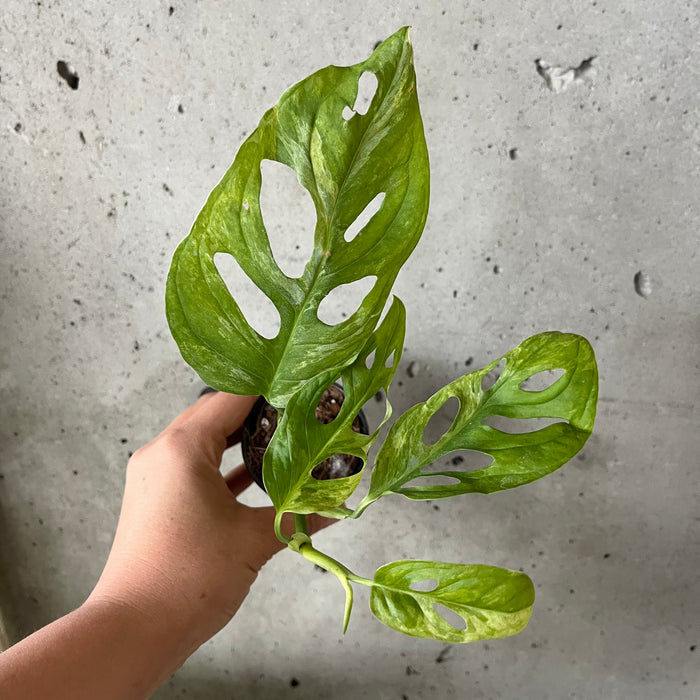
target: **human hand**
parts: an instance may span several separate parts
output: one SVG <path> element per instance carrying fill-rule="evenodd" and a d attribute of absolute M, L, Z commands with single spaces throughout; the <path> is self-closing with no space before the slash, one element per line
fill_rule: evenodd
<path fill-rule="evenodd" d="M 252 481 L 243 465 L 224 477 L 219 470 L 227 439 L 239 429 L 257 398 L 215 392 L 204 395 L 151 442 L 134 453 L 128 465 L 122 509 L 114 542 L 105 569 L 87 604 L 108 602 L 128 606 L 161 622 L 167 620 L 171 633 L 183 635 L 184 653 L 190 653 L 224 626 L 240 607 L 260 569 L 283 546 L 273 533 L 274 507 L 250 508 L 235 499 Z M 308 517 L 309 533 L 315 532 L 333 521 L 314 515 Z M 290 517 L 282 526 L 291 533 L 294 527 Z"/>

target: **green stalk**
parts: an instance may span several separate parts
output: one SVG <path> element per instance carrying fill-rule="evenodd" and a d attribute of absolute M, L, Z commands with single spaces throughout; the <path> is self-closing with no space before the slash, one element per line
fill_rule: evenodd
<path fill-rule="evenodd" d="M 277 538 L 284 544 L 289 546 L 291 539 L 282 533 L 281 528 L 281 522 L 284 512 L 278 511 L 276 514 L 274 524 L 274 531 Z"/>
<path fill-rule="evenodd" d="M 296 533 L 292 538 L 288 546 L 299 553 L 306 559 L 316 565 L 332 573 L 337 577 L 346 593 L 346 597 L 343 626 L 343 635 L 346 632 L 353 604 L 353 591 L 349 581 L 371 586 L 373 582 L 356 575 L 338 561 L 314 548 L 308 535 Z"/>
<path fill-rule="evenodd" d="M 300 534 L 308 535 L 308 529 L 307 525 L 306 516 L 302 514 L 295 513 L 294 515 L 295 529 L 297 534 L 302 533 Z"/>
<path fill-rule="evenodd" d="M 366 509 L 379 498 L 375 498 L 368 501 L 368 496 L 365 496 L 362 500 L 357 506 L 353 512 L 347 516 L 352 519 L 356 519 L 361 516 Z"/>

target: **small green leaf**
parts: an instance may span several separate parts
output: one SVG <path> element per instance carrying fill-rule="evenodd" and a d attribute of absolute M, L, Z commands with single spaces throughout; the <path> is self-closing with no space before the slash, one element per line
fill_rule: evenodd
<path fill-rule="evenodd" d="M 483 369 L 466 375 L 443 388 L 425 402 L 411 408 L 394 423 L 377 457 L 368 494 L 354 514 L 359 515 L 371 502 L 388 493 L 399 493 L 416 500 L 442 498 L 470 492 L 490 493 L 523 485 L 551 473 L 572 458 L 581 448 L 591 433 L 594 424 L 598 387 L 598 376 L 593 350 L 585 339 L 576 335 L 551 332 L 534 336 Z M 490 466 L 474 471 L 449 471 L 425 472 L 424 468 L 450 452 L 461 449 L 477 450 L 491 456 L 494 460 Z M 452 425 L 434 445 L 427 445 L 423 439 L 423 432 L 432 415 L 451 397 L 459 398 L 460 407 Z M 532 432 L 511 435 L 488 425 L 484 421 L 494 416 L 519 419 L 554 418 L 562 421 Z M 549 387 L 541 391 L 527 391 L 520 385 L 536 373 L 558 369 L 565 373 Z M 424 485 L 406 486 L 408 482 L 430 476 L 450 477 L 458 482 L 446 485 Z M 505 367 L 498 381 L 486 391 L 482 388 L 483 378 L 503 360 Z"/>
<path fill-rule="evenodd" d="M 411 45 L 406 27 L 384 41 L 366 61 L 349 67 L 328 66 L 288 89 L 242 145 L 230 169 L 211 194 L 188 235 L 175 252 L 167 281 L 166 306 L 169 326 L 184 358 L 211 387 L 236 394 L 263 394 L 276 408 L 283 408 L 291 396 L 320 374 L 336 374 L 356 357 L 379 318 L 397 274 L 419 240 L 427 216 L 429 193 L 428 157 L 417 97 Z M 276 264 L 260 208 L 261 163 L 266 158 L 290 166 L 313 199 L 317 217 L 313 253 L 300 278 L 287 278 Z M 249 325 L 214 264 L 215 253 L 230 253 L 253 283 L 270 299 L 280 313 L 281 327 L 277 337 L 265 339 Z M 338 325 L 327 325 L 318 318 L 318 306 L 333 289 L 372 275 L 377 279 L 355 313 Z M 363 72 L 374 73 L 379 85 L 367 112 L 344 119 L 343 110 L 353 106 Z M 345 232 L 379 193 L 385 194 L 379 209 L 353 240 L 345 241 Z"/>
<path fill-rule="evenodd" d="M 381 425 L 369 436 L 352 431 L 352 424 L 363 405 L 381 389 L 387 390 L 400 360 L 405 332 L 405 309 L 399 298 L 395 298 L 383 322 L 369 337 L 354 362 L 340 373 L 345 396 L 339 415 L 331 422 L 325 425 L 317 420 L 315 410 L 323 392 L 337 377 L 331 373 L 326 373 L 310 381 L 296 394 L 291 397 L 264 456 L 263 477 L 267 491 L 278 512 L 312 513 L 336 508 L 341 505 L 359 484 L 363 472 L 344 478 L 317 480 L 311 474 L 314 467 L 332 455 L 340 453 L 357 456 L 366 463 L 368 450 L 378 435 Z M 387 399 L 383 424 L 391 415 L 391 407 Z M 374 352 L 372 364 L 367 368 L 368 358 Z M 389 357 L 394 359 L 387 368 Z"/>
<path fill-rule="evenodd" d="M 404 560 L 385 565 L 375 572 L 370 599 L 370 607 L 374 615 L 387 626 L 411 636 L 435 639 L 451 643 L 468 642 L 517 634 L 525 627 L 530 617 L 534 600 L 534 588 L 530 578 L 521 573 L 484 565 L 468 565 L 426 561 Z M 436 609 L 436 605 L 444 606 L 461 617 L 466 625 L 466 629 L 458 629 L 448 622 Z M 412 590 L 411 585 L 427 580 L 437 580 L 437 586 L 431 591 Z"/>

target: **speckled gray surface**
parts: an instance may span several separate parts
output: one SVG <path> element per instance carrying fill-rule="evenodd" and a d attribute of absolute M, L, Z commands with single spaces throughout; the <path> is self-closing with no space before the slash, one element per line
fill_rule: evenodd
<path fill-rule="evenodd" d="M 242 141 L 287 86 L 328 63 L 351 64 L 366 57 L 377 40 L 410 23 L 432 170 L 431 213 L 422 241 L 396 284 L 409 312 L 406 349 L 392 401 L 400 412 L 464 371 L 469 357 L 479 367 L 538 330 L 559 329 L 583 333 L 595 344 L 601 371 L 601 397 L 596 432 L 579 458 L 549 479 L 512 492 L 432 504 L 393 500 L 319 536 L 319 543 L 361 573 L 401 556 L 487 563 L 527 570 L 538 586 L 535 612 L 527 631 L 509 640 L 450 647 L 397 635 L 373 620 L 360 593 L 347 637 L 340 637 L 342 594 L 338 584 L 287 552 L 266 567 L 243 610 L 228 628 L 201 649 L 155 697 L 165 698 L 533 698 L 697 698 L 700 693 L 700 443 L 697 408 L 700 391 L 698 259 L 700 160 L 700 12 L 696 3 L 585 2 L 395 3 L 382 9 L 371 3 L 152 2 L 112 4 L 7 0 L 0 19 L 0 314 L 0 603 L 15 639 L 81 603 L 100 573 L 115 529 L 127 454 L 152 436 L 197 395 L 198 378 L 182 363 L 164 320 L 163 293 L 169 257 Z M 59 59 L 79 76 L 76 90 L 56 71 Z M 575 80 L 564 72 L 593 57 L 592 69 Z M 304 212 L 292 193 L 283 209 Z"/>

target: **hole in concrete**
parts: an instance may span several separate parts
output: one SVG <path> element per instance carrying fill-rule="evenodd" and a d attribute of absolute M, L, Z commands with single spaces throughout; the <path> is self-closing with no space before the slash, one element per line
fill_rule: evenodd
<path fill-rule="evenodd" d="M 79 77 L 76 71 L 67 62 L 60 60 L 57 63 L 57 73 L 64 79 L 71 89 L 77 90 L 79 85 Z"/>
<path fill-rule="evenodd" d="M 640 270 L 634 275 L 634 287 L 637 294 L 644 298 L 648 298 L 652 292 L 652 284 L 651 279 L 648 274 Z"/>
<path fill-rule="evenodd" d="M 590 78 L 594 68 L 593 63 L 596 57 L 592 56 L 583 60 L 579 65 L 566 68 L 560 66 L 552 65 L 541 59 L 536 59 L 535 64 L 537 72 L 543 79 L 547 87 L 553 92 L 558 93 L 565 91 L 573 84 L 585 82 Z"/>
<path fill-rule="evenodd" d="M 318 319 L 328 325 L 337 325 L 356 312 L 364 299 L 373 287 L 377 276 L 367 276 L 353 282 L 337 286 L 326 295 L 319 305 L 317 312 Z"/>
<path fill-rule="evenodd" d="M 262 337 L 270 339 L 276 337 L 279 332 L 281 323 L 279 312 L 272 302 L 253 282 L 243 270 L 231 254 L 219 252 L 214 255 L 214 264 L 229 292 L 239 307 L 249 325 Z"/>
<path fill-rule="evenodd" d="M 313 251 L 316 219 L 315 207 L 309 193 L 299 182 L 293 169 L 276 161 L 265 159 L 260 163 L 262 182 L 260 197 L 260 205 L 264 223 L 276 263 L 285 275 L 292 278 L 300 277 Z"/>

